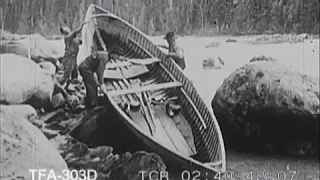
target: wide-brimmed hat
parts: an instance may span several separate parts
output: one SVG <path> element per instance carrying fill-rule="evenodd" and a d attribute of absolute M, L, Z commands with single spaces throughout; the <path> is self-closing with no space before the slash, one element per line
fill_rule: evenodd
<path fill-rule="evenodd" d="M 164 38 L 165 39 L 175 39 L 178 37 L 176 37 L 174 32 L 168 32 Z"/>
<path fill-rule="evenodd" d="M 70 34 L 71 32 L 70 28 L 69 28 L 65 26 L 61 27 L 60 28 L 60 32 L 66 34 Z"/>

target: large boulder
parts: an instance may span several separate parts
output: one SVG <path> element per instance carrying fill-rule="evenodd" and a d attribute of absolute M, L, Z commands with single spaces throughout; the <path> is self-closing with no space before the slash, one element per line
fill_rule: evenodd
<path fill-rule="evenodd" d="M 319 155 L 319 116 L 320 112 L 319 101 L 319 79 L 313 78 L 285 66 L 274 61 L 253 61 L 248 64 L 238 69 L 225 79 L 223 83 L 216 93 L 211 103 L 214 113 L 221 127 L 227 146 L 235 148 L 244 148 L 254 150 L 265 150 L 269 152 L 276 152 L 284 154 L 297 155 Z"/>
<path fill-rule="evenodd" d="M 63 40 L 49 40 L 39 34 L 32 34 L 22 38 L 18 40 L 10 41 L 4 41 L 0 43 L 0 54 L 8 53 L 12 53 L 26 57 L 30 57 L 32 59 L 36 62 L 45 61 L 49 61 L 55 63 L 56 63 L 57 59 L 63 56 L 64 54 L 64 47 Z"/>
<path fill-rule="evenodd" d="M 53 170 L 56 176 L 61 175 L 63 178 L 62 170 L 69 169 L 66 163 L 58 152 L 48 140 L 41 132 L 39 129 L 31 124 L 26 117 L 31 113 L 29 108 L 25 110 L 25 114 L 21 113 L 21 107 L 17 110 L 13 110 L 10 106 L 3 108 L 5 106 L 1 106 L 0 111 L 0 120 L 1 124 L 0 128 L 1 144 L 1 178 L 6 179 L 39 179 L 36 172 L 34 178 L 32 178 L 32 173 L 28 170 L 37 169 L 44 169 L 46 170 L 44 179 L 48 179 L 49 171 Z M 14 115 L 16 111 L 20 111 L 20 115 Z"/>
<path fill-rule="evenodd" d="M 27 58 L 18 55 L 12 54 L 0 54 L 1 71 L 0 78 L 1 79 L 0 94 L 0 102 L 4 102 L 8 104 L 19 104 L 28 102 L 37 108 L 41 108 L 47 104 L 50 103 L 54 88 L 54 76 L 51 71 L 43 69 L 37 64 L 33 61 Z"/>

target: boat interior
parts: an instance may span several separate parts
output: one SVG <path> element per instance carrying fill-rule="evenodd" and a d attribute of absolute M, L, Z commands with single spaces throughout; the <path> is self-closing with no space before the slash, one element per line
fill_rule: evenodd
<path fill-rule="evenodd" d="M 107 65 L 104 73 L 105 83 L 107 86 L 108 93 L 118 105 L 138 127 L 142 132 L 164 146 L 175 152 L 189 157 L 196 155 L 197 151 L 194 142 L 193 134 L 191 128 L 186 119 L 189 113 L 189 108 L 181 101 L 186 100 L 180 91 L 181 83 L 173 80 L 165 70 L 159 66 L 160 60 L 149 55 L 133 41 L 121 42 L 119 37 L 113 41 L 114 37 L 109 36 L 100 30 L 101 43 L 104 43 L 110 54 L 110 60 Z M 126 47 L 131 45 L 131 47 Z"/>

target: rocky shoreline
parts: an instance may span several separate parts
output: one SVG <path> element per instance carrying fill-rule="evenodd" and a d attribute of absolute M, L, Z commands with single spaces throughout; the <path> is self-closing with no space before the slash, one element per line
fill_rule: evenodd
<path fill-rule="evenodd" d="M 46 113 L 39 111 L 28 105 L 1 105 L 1 126 L 1 134 L 12 134 L 6 139 L 1 139 L 1 152 L 6 152 L 4 157 L 1 157 L 1 163 L 5 163 L 4 170 L 8 172 L 0 176 L 11 179 L 11 178 L 26 177 L 30 175 L 27 171 L 27 167 L 31 167 L 35 160 L 39 161 L 39 167 L 50 168 L 56 167 L 58 171 L 64 168 L 75 169 L 89 169 L 97 171 L 98 179 L 142 179 L 140 171 L 150 172 L 154 170 L 158 171 L 167 169 L 166 165 L 159 156 L 140 146 L 139 141 L 130 139 L 130 135 L 126 134 L 123 124 L 108 107 L 106 99 L 100 98 L 101 107 L 91 110 L 87 110 L 82 107 L 85 95 L 85 90 L 83 82 L 73 82 L 67 90 L 71 97 L 69 102 L 74 108 L 67 106 L 62 94 L 54 92 Z M 281 87 L 277 85 L 285 86 L 280 83 L 291 81 L 289 77 L 284 79 L 286 73 L 270 72 L 264 68 L 277 62 L 273 58 L 257 57 L 252 59 L 248 65 L 237 70 L 228 78 L 218 91 L 212 103 L 213 109 L 222 129 L 226 132 L 226 127 L 232 128 L 228 133 L 231 140 L 235 140 L 233 132 L 237 133 L 236 137 L 246 139 L 248 149 L 252 150 L 257 141 L 262 142 L 261 137 L 270 142 L 270 132 L 274 132 L 271 118 L 263 119 L 265 121 L 256 121 L 258 116 L 261 112 L 257 110 L 257 104 L 263 108 L 268 101 L 274 97 L 275 102 L 278 102 L 278 96 L 262 91 L 265 84 L 269 83 L 268 87 Z M 300 101 L 296 101 L 300 94 L 295 97 L 287 97 L 289 103 L 284 105 L 290 105 L 292 100 L 297 103 L 293 108 L 298 108 L 299 112 L 314 101 L 315 112 L 312 118 L 312 128 L 319 127 L 319 106 L 318 82 L 314 83 L 305 76 L 299 76 L 293 82 L 300 80 L 304 82 L 312 82 L 311 84 L 317 84 L 307 90 L 300 87 L 295 88 L 304 92 L 313 92 L 312 97 L 315 101 L 304 99 L 302 105 Z M 318 155 L 319 143 L 315 142 L 310 145 L 309 141 L 292 142 L 289 147 L 285 147 L 285 153 L 295 156 Z M 275 144 L 260 143 L 261 147 L 270 152 L 275 152 Z M 10 166 L 25 161 L 26 164 L 20 170 L 16 167 Z M 253 103 L 251 96 L 246 96 L 251 89 L 258 103 Z M 273 138 L 282 137 L 279 126 L 277 133 Z M 319 129 L 313 129 L 314 134 L 319 135 Z M 24 157 L 14 161 L 15 156 L 20 157 L 21 153 Z M 235 108 L 233 112 L 225 111 L 231 107 Z M 253 71 L 258 68 L 259 73 L 248 73 Z M 280 74 L 277 79 L 273 79 L 273 75 Z M 249 113 L 254 114 L 251 119 L 247 117 Z M 215 60 L 210 60 L 208 64 L 212 65 Z M 38 149 L 35 157 L 33 149 Z M 30 122 L 34 125 L 26 125 L 25 122 Z M 43 134 L 46 138 L 37 138 Z M 29 148 L 29 153 L 22 153 Z M 25 132 L 33 132 L 28 134 L 20 134 Z M 39 143 L 43 149 L 37 148 Z M 282 116 L 288 113 L 281 112 Z M 9 123 L 22 123 L 17 125 Z M 225 96 L 228 92 L 231 96 Z M 227 139 L 226 133 L 223 138 Z M 294 130 L 290 133 L 296 134 Z M 242 97 L 242 100 L 235 97 Z M 261 127 L 268 127 L 262 130 Z M 279 69 L 279 65 L 274 65 Z M 58 79 L 59 74 L 55 74 Z M 283 98 L 281 102 L 286 102 Z M 284 125 L 288 125 L 288 120 Z M 312 134 L 312 138 L 317 137 Z M 229 114 L 222 114 L 228 112 Z"/>
<path fill-rule="evenodd" d="M 143 151 L 137 151 L 133 153 L 128 152 L 120 154 L 113 153 L 113 148 L 109 146 L 102 146 L 90 147 L 72 136 L 81 123 L 88 121 L 94 124 L 98 117 L 107 111 L 104 107 L 100 107 L 94 110 L 84 110 L 83 112 L 75 114 L 68 112 L 62 108 L 48 114 L 37 115 L 33 113 L 32 116 L 26 115 L 33 111 L 32 107 L 28 105 L 21 105 L 5 106 L 1 105 L 1 120 L 5 115 L 2 114 L 11 114 L 12 116 L 25 117 L 24 121 L 28 121 L 38 128 L 50 142 L 59 152 L 66 163 L 69 170 L 91 170 L 96 173 L 90 174 L 93 176 L 97 176 L 97 179 L 142 179 L 142 171 L 146 172 L 144 178 L 146 178 L 151 171 L 161 171 L 166 170 L 166 166 L 162 160 L 161 157 L 156 154 Z M 86 127 L 86 132 L 96 130 L 96 126 L 91 128 Z M 50 164 L 51 162 L 53 166 L 56 164 L 55 160 L 50 162 L 41 162 Z M 33 161 L 30 154 L 26 154 L 26 157 Z M 29 109 L 23 113 L 20 108 Z M 9 173 L 12 169 L 3 168 Z M 20 112 L 20 115 L 15 115 L 15 111 Z M 18 147 L 15 151 L 21 151 Z M 15 119 L 4 119 L 10 121 Z M 40 168 L 47 168 L 40 165 Z M 4 141 L 2 145 L 6 146 Z M 155 173 L 151 176 L 157 176 Z M 3 129 L 1 129 L 1 133 L 3 133 Z M 36 157 L 39 156 L 37 152 Z M 18 135 L 21 132 L 17 132 Z M 97 116 L 92 116 L 94 114 Z M 24 135 L 20 135 L 23 136 L 28 137 Z M 32 138 L 38 138 L 38 134 L 37 137 Z"/>

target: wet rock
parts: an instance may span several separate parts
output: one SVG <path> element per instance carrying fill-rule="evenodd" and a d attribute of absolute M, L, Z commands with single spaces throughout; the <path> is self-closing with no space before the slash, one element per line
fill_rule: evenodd
<path fill-rule="evenodd" d="M 222 69 L 222 68 L 225 64 L 221 57 L 212 57 L 214 58 L 210 58 L 203 60 L 203 63 L 202 64 L 205 69 L 214 69 L 219 70 L 217 69 Z"/>
<path fill-rule="evenodd" d="M 63 126 L 61 122 L 59 122 L 53 121 L 55 122 L 48 123 L 46 126 L 46 128 L 54 130 L 59 131 L 60 134 L 64 134 L 68 132 L 68 129 L 64 126 Z"/>
<path fill-rule="evenodd" d="M 74 95 L 70 95 L 72 96 L 69 96 L 68 101 L 73 107 L 76 107 L 80 105 L 80 101 L 78 97 L 79 96 Z"/>
<path fill-rule="evenodd" d="M 115 179 L 134 180 L 145 179 L 149 179 L 149 176 L 152 171 L 156 171 L 158 172 L 166 170 L 166 167 L 164 163 L 159 155 L 153 153 L 149 153 L 141 151 L 142 152 L 137 152 L 130 156 L 127 155 L 124 162 L 120 163 L 122 164 L 116 168 L 111 172 L 110 179 Z M 159 174 L 152 174 L 151 177 L 152 179 L 156 179 L 160 178 Z"/>
<path fill-rule="evenodd" d="M 166 167 L 160 156 L 153 153 L 141 152 L 137 152 L 133 154 L 127 153 L 120 155 L 113 154 L 113 148 L 106 146 L 100 146 L 93 148 L 89 148 L 81 142 L 77 142 L 69 148 L 64 151 L 66 161 L 71 169 L 94 169 L 99 176 L 109 179 L 126 179 L 130 180 L 141 179 L 142 175 L 141 171 L 144 171 L 144 177 L 148 177 L 147 175 L 152 171 L 157 171 L 166 170 Z"/>
<path fill-rule="evenodd" d="M 54 80 L 53 75 L 49 72 L 43 69 L 37 64 L 27 58 L 18 55 L 12 54 L 1 54 L 1 74 L 0 76 L 1 80 L 1 84 L 0 101 L 5 102 L 9 104 L 17 104 L 26 103 L 30 104 L 37 109 L 45 106 L 50 103 L 54 88 Z"/>
<path fill-rule="evenodd" d="M 119 159 L 119 156 L 112 153 L 113 149 L 110 147 L 104 146 L 100 146 L 86 151 L 86 154 L 82 154 L 82 156 L 78 156 L 73 153 L 71 154 L 73 155 L 68 155 L 72 158 L 68 161 L 69 166 L 76 169 L 83 169 L 81 168 L 88 169 L 94 169 L 99 172 L 102 173 L 106 174 L 110 173 L 111 169 L 114 165 Z"/>
<path fill-rule="evenodd" d="M 107 109 L 103 107 L 99 107 L 92 110 L 87 110 L 81 113 L 81 116 L 78 116 L 76 121 L 73 122 L 79 122 L 76 128 L 74 128 L 70 134 L 71 135 L 81 141 L 89 145 L 89 146 L 92 145 L 93 141 L 90 139 L 96 139 L 97 127 L 97 122 L 99 118 L 103 118 L 103 116 L 107 113 L 108 113 Z"/>
<path fill-rule="evenodd" d="M 12 112 L 1 109 L 0 113 L 1 129 L 1 146 L 1 178 L 8 179 L 33 179 L 29 169 L 42 169 L 53 170 L 56 175 L 61 175 L 62 170 L 68 169 L 68 166 L 57 151 L 51 144 L 46 137 L 42 134 L 38 128 L 34 126 L 23 116 L 16 115 Z M 37 174 L 34 178 L 38 179 Z"/>
<path fill-rule="evenodd" d="M 56 122 L 61 120 L 62 119 L 66 119 L 68 118 L 64 110 L 65 109 L 59 108 L 61 109 L 58 109 L 54 111 L 47 113 L 46 113 L 39 115 L 39 120 L 46 123 L 48 125 L 52 122 Z"/>
<path fill-rule="evenodd" d="M 62 94 L 60 93 L 53 95 L 51 103 L 53 108 L 55 109 L 61 107 L 65 105 L 65 100 Z"/>
<path fill-rule="evenodd" d="M 71 152 L 69 151 L 73 152 L 74 156 L 78 158 L 80 158 L 84 156 L 88 153 L 88 149 L 87 145 L 86 145 L 83 143 L 78 142 L 78 143 L 73 145 L 70 150 L 67 151 Z"/>
<path fill-rule="evenodd" d="M 57 136 L 58 136 L 59 133 L 56 131 L 44 128 L 40 130 L 43 132 L 42 133 L 46 136 L 46 138 L 50 140 L 51 139 Z"/>
<path fill-rule="evenodd" d="M 263 55 L 264 56 L 257 56 L 252 58 L 249 62 L 251 62 L 264 61 L 269 62 L 275 62 L 276 60 L 275 59 L 271 57 L 267 57 Z"/>
<path fill-rule="evenodd" d="M 252 62 L 238 69 L 225 79 L 222 85 L 216 92 L 211 104 L 215 115 L 219 122 L 225 139 L 226 145 L 238 149 L 246 147 L 251 150 L 260 150 L 270 151 L 278 153 L 295 155 L 299 154 L 308 155 L 319 155 L 319 116 L 320 112 L 319 99 L 319 80 L 300 73 L 290 68 L 275 62 L 258 61 Z"/>
<path fill-rule="evenodd" d="M 89 149 L 89 155 L 91 159 L 97 158 L 102 159 L 105 157 L 110 156 L 108 155 L 112 154 L 113 148 L 111 147 L 104 146 L 100 146 L 95 148 Z"/>
<path fill-rule="evenodd" d="M 73 84 L 72 84 L 70 85 L 69 85 L 67 90 L 69 94 L 70 93 L 73 93 L 77 91 L 77 87 Z"/>

